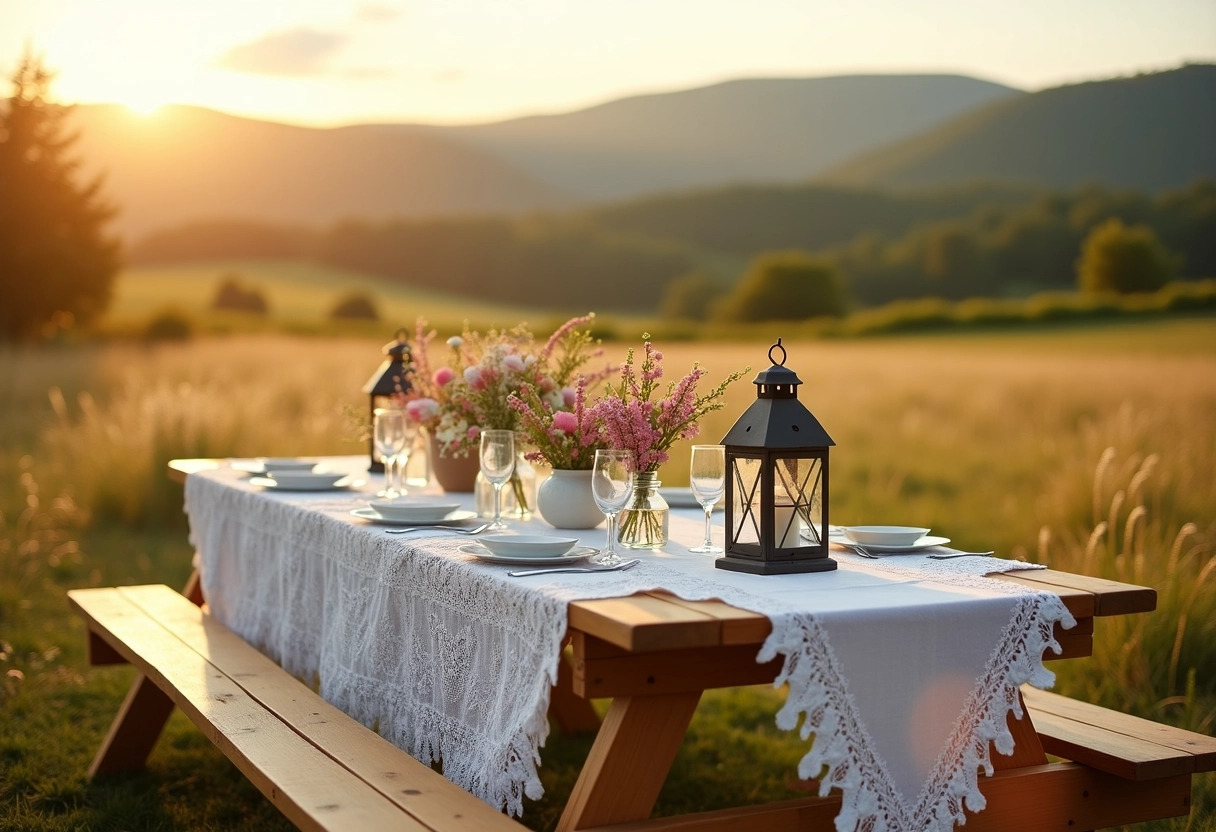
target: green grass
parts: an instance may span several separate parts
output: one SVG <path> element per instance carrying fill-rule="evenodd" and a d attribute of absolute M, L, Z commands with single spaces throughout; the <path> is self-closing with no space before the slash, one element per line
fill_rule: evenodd
<path fill-rule="evenodd" d="M 1063 693 L 1211 734 L 1216 724 L 1216 320 L 1155 321 L 850 341 L 787 340 L 789 363 L 805 382 L 799 394 L 838 443 L 832 455 L 833 522 L 917 522 L 945 532 L 964 546 L 990 546 L 1060 568 L 1155 586 L 1160 602 L 1152 614 L 1098 620 L 1093 658 L 1055 663 Z M 0 830 L 155 829 L 199 830 L 288 828 L 227 761 L 179 716 L 172 720 L 145 774 L 90 785 L 82 775 L 132 677 L 128 668 L 94 669 L 85 666 L 82 627 L 67 609 L 64 592 L 74 586 L 185 581 L 190 557 L 179 487 L 166 483 L 164 466 L 169 457 L 362 452 L 350 414 L 365 406 L 359 387 L 378 363 L 380 339 L 242 335 L 157 345 L 59 345 L 0 353 Z M 780 692 L 753 688 L 707 694 L 657 808 L 665 814 L 805 795 L 793 772 L 802 743 L 772 725 Z M 764 367 L 769 335 L 762 341 L 661 343 L 673 378 L 697 360 L 708 369 L 711 384 L 731 369 Z M 589 745 L 554 733 L 542 755 L 547 798 L 527 808 L 526 823 L 537 830 L 552 827 Z M 1197 777 L 1192 821 L 1146 824 L 1143 829 L 1200 830 L 1216 825 L 1216 777 Z M 728 391 L 729 408 L 708 418 L 702 437 L 717 440 L 755 396 L 743 381 Z M 687 447 L 679 447 L 660 476 L 669 484 L 686 483 Z"/>

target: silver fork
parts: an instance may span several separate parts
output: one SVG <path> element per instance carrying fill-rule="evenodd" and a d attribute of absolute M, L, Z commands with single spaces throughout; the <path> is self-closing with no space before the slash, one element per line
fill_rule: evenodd
<path fill-rule="evenodd" d="M 944 560 L 963 557 L 984 556 L 991 556 L 995 553 L 992 551 L 985 552 L 959 552 L 944 554 L 932 554 L 926 555 L 930 559 Z M 861 546 L 856 544 L 851 544 L 854 552 L 864 558 L 873 559 L 881 559 L 881 556 L 871 553 Z"/>
<path fill-rule="evenodd" d="M 535 575 L 561 573 L 586 573 L 620 571 L 631 569 L 641 563 L 641 559 L 634 559 L 610 565 L 572 566 L 539 568 L 539 569 L 520 570 L 508 571 L 508 575 L 514 577 L 522 577 Z"/>
<path fill-rule="evenodd" d="M 440 530 L 463 535 L 476 535 L 484 531 L 489 527 L 490 523 L 484 523 L 475 527 L 469 528 L 439 525 L 427 525 L 403 528 L 387 529 L 383 531 L 388 534 L 401 534 L 425 530 Z"/>

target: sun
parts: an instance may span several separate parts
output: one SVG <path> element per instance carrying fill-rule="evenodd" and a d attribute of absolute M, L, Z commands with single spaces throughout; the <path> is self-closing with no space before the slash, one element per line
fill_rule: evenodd
<path fill-rule="evenodd" d="M 155 116 L 161 109 L 167 105 L 168 101 L 155 90 L 149 89 L 145 90 L 129 90 L 122 95 L 118 102 L 131 112 L 139 116 L 147 118 Z"/>

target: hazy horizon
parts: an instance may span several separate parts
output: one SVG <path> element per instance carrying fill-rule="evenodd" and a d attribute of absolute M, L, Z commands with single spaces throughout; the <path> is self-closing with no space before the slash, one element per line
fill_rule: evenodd
<path fill-rule="evenodd" d="M 517 5 L 334 0 L 256 3 L 222 0 L 201 4 L 172 0 L 0 0 L 0 72 L 8 76 L 28 46 L 57 73 L 54 96 L 65 103 L 119 103 L 147 113 L 169 103 L 196 105 L 253 118 L 317 127 L 375 123 L 471 124 L 582 109 L 625 97 L 681 90 L 740 79 L 912 74 L 964 75 L 1028 91 L 1170 69 L 1189 63 L 1216 63 L 1216 4 L 1191 0 L 1152 4 L 1127 0 L 1054 4 L 1040 0 L 1015 5 L 941 0 L 910 5 L 889 0 L 848 8 L 814 0 L 758 0 L 743 7 L 721 0 L 660 4 L 623 0 L 609 8 L 572 6 L 556 0 L 535 0 Z"/>

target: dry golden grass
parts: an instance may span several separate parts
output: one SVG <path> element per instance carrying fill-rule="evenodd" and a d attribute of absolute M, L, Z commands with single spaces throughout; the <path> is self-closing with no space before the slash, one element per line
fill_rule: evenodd
<path fill-rule="evenodd" d="M 1061 569 L 1154 586 L 1160 594 L 1157 612 L 1097 622 L 1094 658 L 1056 664 L 1064 693 L 1212 733 L 1216 705 L 1216 320 L 1053 333 L 788 343 L 789 364 L 803 380 L 799 395 L 838 443 L 831 456 L 832 521 L 928 525 L 965 547 L 995 547 L 1000 554 L 1042 561 Z M 180 492 L 165 488 L 164 464 L 171 457 L 362 453 L 356 422 L 367 404 L 359 389 L 379 363 L 379 341 L 237 336 L 172 345 L 0 353 L 0 395 L 8 409 L 1 424 L 0 466 L 23 473 L 0 484 L 0 521 L 21 516 L 35 481 L 46 495 L 65 495 L 80 520 L 104 528 L 180 528 Z M 767 365 L 767 343 L 716 344 L 661 344 L 668 378 L 674 381 L 696 361 L 709 369 L 709 384 L 749 364 L 753 374 Z M 742 380 L 727 392 L 728 407 L 706 419 L 700 440 L 717 441 L 754 398 L 753 386 Z M 1216 817 L 1216 791 L 1207 775 L 1195 792 L 1200 825 Z M 686 484 L 688 448 L 683 444 L 660 474 L 668 484 Z M 609 356 L 623 358 L 626 344 L 608 344 Z M 116 557 L 95 549 L 87 558 Z"/>

